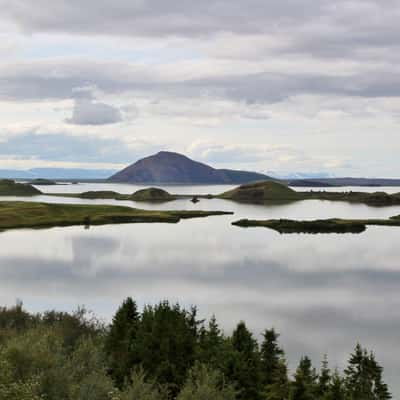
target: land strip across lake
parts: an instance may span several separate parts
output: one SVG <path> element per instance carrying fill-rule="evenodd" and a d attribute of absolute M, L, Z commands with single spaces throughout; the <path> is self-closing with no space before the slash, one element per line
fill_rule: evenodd
<path fill-rule="evenodd" d="M 0 201 L 0 231 L 21 228 L 46 228 L 60 226 L 64 226 L 83 225 L 87 226 L 94 225 L 117 224 L 128 223 L 177 223 L 182 219 L 197 218 L 222 215 L 229 215 L 233 214 L 232 212 L 218 211 L 163 211 L 145 210 L 122 206 L 106 205 L 85 205 L 48 203 L 17 201 Z"/>
<path fill-rule="evenodd" d="M 359 233 L 364 232 L 369 225 L 382 226 L 400 226 L 400 215 L 385 219 L 343 219 L 335 218 L 329 219 L 307 220 L 276 219 L 260 220 L 241 219 L 232 223 L 233 225 L 245 228 L 254 227 L 263 227 L 272 229 L 281 233 L 349 233 Z"/>

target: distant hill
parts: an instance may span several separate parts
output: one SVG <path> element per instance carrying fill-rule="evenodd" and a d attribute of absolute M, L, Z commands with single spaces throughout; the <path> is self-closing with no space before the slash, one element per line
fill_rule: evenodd
<path fill-rule="evenodd" d="M 112 174 L 116 172 L 115 170 L 103 169 L 63 168 L 34 168 L 27 170 L 18 170 L 0 169 L 0 178 L 9 179 L 20 179 L 24 180 L 41 179 L 50 179 L 54 180 L 71 179 L 106 179 Z"/>
<path fill-rule="evenodd" d="M 286 180 L 286 183 L 291 186 L 300 186 L 298 187 L 307 186 L 311 187 L 348 186 L 370 187 L 391 186 L 400 186 L 400 179 L 371 178 L 356 178 L 349 177 L 345 178 L 331 178 L 305 179 L 294 179 Z"/>
<path fill-rule="evenodd" d="M 238 184 L 271 179 L 268 175 L 253 172 L 222 169 L 216 169 L 202 163 L 193 160 L 181 154 L 172 152 L 162 151 L 154 155 L 142 159 L 110 177 L 108 181 L 115 182 L 138 183 L 177 184 Z"/>

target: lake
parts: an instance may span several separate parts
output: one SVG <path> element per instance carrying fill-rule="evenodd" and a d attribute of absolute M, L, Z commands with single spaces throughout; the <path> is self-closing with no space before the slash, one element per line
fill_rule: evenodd
<path fill-rule="evenodd" d="M 369 227 L 363 234 L 327 235 L 281 234 L 265 228 L 244 229 L 230 225 L 239 218 L 282 218 L 305 219 L 337 217 L 359 218 L 388 217 L 400 214 L 400 206 L 377 208 L 356 204 L 311 200 L 276 206 L 245 205 L 219 199 L 201 200 L 196 206 L 188 200 L 179 200 L 159 205 L 108 200 L 85 200 L 69 198 L 57 198 L 44 195 L 35 197 L 33 201 L 116 204 L 152 209 L 193 209 L 234 211 L 235 215 L 213 217 L 183 221 L 178 224 L 140 224 L 97 226 L 86 229 L 79 227 L 11 231 L 0 233 L 0 304 L 11 305 L 21 298 L 29 311 L 43 311 L 47 309 L 71 310 L 83 304 L 106 321 L 110 320 L 117 307 L 126 296 L 132 296 L 141 305 L 167 299 L 188 306 L 197 304 L 201 318 L 214 315 L 228 334 L 239 320 L 245 320 L 250 329 L 258 335 L 266 328 L 275 327 L 281 334 L 281 342 L 286 351 L 292 372 L 302 354 L 310 355 L 317 367 L 326 352 L 332 366 L 342 367 L 357 342 L 375 351 L 378 359 L 385 368 L 385 376 L 393 391 L 400 396 L 398 377 L 400 369 L 399 333 L 400 329 L 400 227 Z M 138 186 L 111 184 L 80 184 L 74 185 L 39 187 L 44 192 L 81 192 L 89 190 L 113 190 L 132 194 Z M 231 188 L 224 186 L 164 186 L 171 193 L 215 194 Z M 400 192 L 400 188 L 328 188 L 332 190 L 376 191 Z"/>

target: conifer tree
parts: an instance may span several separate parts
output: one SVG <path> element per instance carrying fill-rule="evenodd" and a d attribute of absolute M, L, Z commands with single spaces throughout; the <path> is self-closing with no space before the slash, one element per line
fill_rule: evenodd
<path fill-rule="evenodd" d="M 257 343 L 252 334 L 247 328 L 244 322 L 240 322 L 233 333 L 232 338 L 232 343 L 233 347 L 236 352 L 236 359 L 234 364 L 233 373 L 231 377 L 237 383 L 239 392 L 238 399 L 251 400 L 258 400 L 261 396 L 260 360 Z"/>
<path fill-rule="evenodd" d="M 140 317 L 138 312 L 136 303 L 129 296 L 119 308 L 113 318 L 105 344 L 105 351 L 109 359 L 110 374 L 114 380 L 118 387 L 122 387 L 126 378 L 130 376 L 131 370 L 135 363 L 134 356 L 132 349 L 132 345 L 135 339 L 139 325 Z"/>
<path fill-rule="evenodd" d="M 326 354 L 323 359 L 320 373 L 318 377 L 318 387 L 317 392 L 318 396 L 322 398 L 329 389 L 331 380 L 331 372 L 328 365 L 328 359 Z"/>
<path fill-rule="evenodd" d="M 345 394 L 343 378 L 342 378 L 337 370 L 333 373 L 328 389 L 322 398 L 324 400 L 345 400 Z"/>
<path fill-rule="evenodd" d="M 264 385 L 268 385 L 273 383 L 273 379 L 275 372 L 280 366 L 284 355 L 284 351 L 279 347 L 278 342 L 279 334 L 273 329 L 265 330 L 263 335 L 264 339 L 261 345 L 261 361 L 260 365 L 261 367 L 262 381 Z"/>
<path fill-rule="evenodd" d="M 315 400 L 317 395 L 317 375 L 315 370 L 312 366 L 311 360 L 306 356 L 301 358 L 299 365 L 296 371 L 292 385 L 290 396 L 290 400 Z"/>
<path fill-rule="evenodd" d="M 352 400 L 387 400 L 391 399 L 391 395 L 386 384 L 383 381 L 382 377 L 383 369 L 377 362 L 374 355 L 369 353 L 358 344 L 357 345 L 354 352 L 350 357 L 345 373 L 345 384 L 347 397 Z"/>
<path fill-rule="evenodd" d="M 281 359 L 272 374 L 271 384 L 266 385 L 264 395 L 265 400 L 287 400 L 289 396 L 290 383 L 288 377 L 288 372 L 285 360 Z"/>

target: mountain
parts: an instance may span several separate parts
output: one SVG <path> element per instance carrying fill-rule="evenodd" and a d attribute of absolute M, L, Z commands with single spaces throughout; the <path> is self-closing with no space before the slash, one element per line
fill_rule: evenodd
<path fill-rule="evenodd" d="M 68 168 L 34 168 L 27 170 L 12 170 L 0 169 L 0 178 L 11 179 L 24 179 L 28 180 L 41 178 L 45 179 L 105 179 L 117 171 L 113 170 L 104 169 L 90 169 Z"/>
<path fill-rule="evenodd" d="M 307 179 L 308 180 L 303 179 L 285 180 L 291 186 L 296 186 L 323 187 L 336 186 L 341 187 L 345 186 L 372 187 L 382 187 L 380 186 L 395 187 L 400 186 L 400 179 L 371 178 L 356 178 L 349 177 L 345 178 L 329 178 Z"/>
<path fill-rule="evenodd" d="M 202 163 L 193 160 L 181 154 L 172 152 L 162 151 L 154 155 L 142 159 L 110 177 L 108 181 L 115 182 L 138 183 L 177 184 L 239 184 L 262 180 L 272 179 L 268 176 L 263 174 L 245 171 L 240 171 L 224 169 L 216 169 Z"/>

